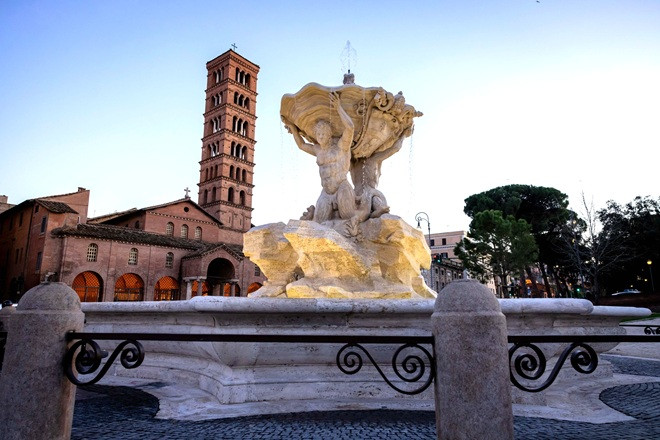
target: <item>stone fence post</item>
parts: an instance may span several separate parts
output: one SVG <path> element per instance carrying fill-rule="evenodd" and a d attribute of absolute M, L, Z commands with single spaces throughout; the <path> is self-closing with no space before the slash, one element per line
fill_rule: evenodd
<path fill-rule="evenodd" d="M 445 287 L 438 295 L 432 317 L 432 328 L 435 340 L 436 371 L 435 394 L 437 438 L 444 440 L 502 440 L 513 439 L 513 419 L 508 360 L 506 318 L 501 312 L 499 302 L 487 288 L 475 280 L 457 280 Z"/>
<path fill-rule="evenodd" d="M 11 317 L 3 367 L 0 373 L 0 412 L 2 419 L 0 438 L 8 440 L 31 439 L 70 439 L 76 387 L 63 374 L 63 360 L 67 347 L 64 334 L 69 330 L 81 331 L 85 322 L 77 293 L 63 283 L 44 283 L 26 292 Z"/>

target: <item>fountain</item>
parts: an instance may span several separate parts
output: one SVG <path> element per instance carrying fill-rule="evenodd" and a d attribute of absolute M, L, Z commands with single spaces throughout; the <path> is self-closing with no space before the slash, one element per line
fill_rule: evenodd
<path fill-rule="evenodd" d="M 395 95 L 379 87 L 366 88 L 353 84 L 353 74 L 346 74 L 343 87 L 327 87 L 311 82 L 296 93 L 283 95 L 281 106 L 281 119 L 301 150 L 316 157 L 322 189 L 316 204 L 308 207 L 300 219 L 255 227 L 244 235 L 244 253 L 259 266 L 268 279 L 264 286 L 249 296 L 256 297 L 386 299 L 410 299 L 433 298 L 437 295 L 425 283 L 419 271 L 430 267 L 430 251 L 422 233 L 409 225 L 399 217 L 391 214 L 384 194 L 378 190 L 382 162 L 400 150 L 403 140 L 413 133 L 413 118 L 423 115 L 406 102 L 401 92 Z"/>

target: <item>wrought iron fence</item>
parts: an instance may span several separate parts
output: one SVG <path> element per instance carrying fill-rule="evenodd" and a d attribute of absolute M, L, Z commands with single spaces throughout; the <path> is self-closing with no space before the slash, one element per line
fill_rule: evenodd
<path fill-rule="evenodd" d="M 140 341 L 159 341 L 285 343 L 342 344 L 335 358 L 336 366 L 345 374 L 356 374 L 362 369 L 366 358 L 390 387 L 401 393 L 411 395 L 418 394 L 426 390 L 434 380 L 435 370 L 434 336 L 369 336 L 347 335 L 232 334 L 111 333 L 71 332 L 66 335 L 67 341 L 72 342 L 65 356 L 64 365 L 65 374 L 71 382 L 77 385 L 93 384 L 101 380 L 118 356 L 123 367 L 130 369 L 139 367 L 144 360 L 145 350 Z M 541 392 L 553 384 L 568 358 L 572 368 L 579 373 L 589 374 L 596 370 L 599 356 L 590 344 L 632 342 L 645 343 L 660 342 L 660 335 L 646 335 L 508 335 L 509 348 L 510 380 L 513 385 L 526 392 Z M 390 378 L 365 347 L 370 344 L 398 345 L 391 358 L 391 367 L 395 376 L 405 383 L 411 384 L 411 388 L 403 388 L 396 384 L 394 378 Z M 549 373 L 547 356 L 538 344 L 568 344 L 561 352 Z M 98 340 L 121 341 L 109 356 L 98 344 Z M 80 380 L 76 375 L 89 376 Z M 107 360 L 102 366 L 102 361 L 106 356 Z"/>
<path fill-rule="evenodd" d="M 655 325 L 643 324 L 620 324 L 621 327 L 643 327 L 644 329 L 644 334 L 649 335 L 660 335 L 660 325 L 656 324 Z"/>

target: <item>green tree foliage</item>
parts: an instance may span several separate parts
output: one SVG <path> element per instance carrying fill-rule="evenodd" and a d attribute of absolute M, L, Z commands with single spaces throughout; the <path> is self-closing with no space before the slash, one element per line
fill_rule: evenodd
<path fill-rule="evenodd" d="M 465 201 L 464 213 L 474 219 L 477 213 L 488 210 L 500 210 L 504 216 L 512 216 L 518 220 L 523 219 L 530 225 L 532 234 L 538 246 L 538 263 L 546 285 L 546 291 L 549 291 L 549 284 L 545 267 L 555 267 L 558 263 L 557 249 L 561 240 L 561 233 L 570 217 L 570 212 L 568 208 L 568 196 L 555 188 L 516 184 L 499 187 L 468 197 Z M 538 292 L 534 279 L 527 268 L 528 275 L 532 281 L 536 296 Z"/>
<path fill-rule="evenodd" d="M 598 237 L 601 242 L 615 241 L 618 245 L 617 252 L 604 255 L 599 263 L 608 269 L 602 271 L 601 279 L 602 292 L 607 294 L 627 288 L 634 287 L 649 294 L 651 290 L 650 269 L 646 261 L 651 260 L 654 273 L 654 282 L 656 291 L 660 290 L 658 284 L 660 282 L 658 274 L 660 265 L 660 198 L 654 199 L 647 197 L 636 197 L 634 201 L 622 206 L 612 201 L 608 202 L 607 207 L 597 213 L 602 226 Z"/>
<path fill-rule="evenodd" d="M 502 212 L 497 210 L 486 210 L 475 213 L 474 217 L 470 224 L 470 229 L 466 237 L 456 245 L 454 252 L 463 263 L 465 267 L 470 273 L 483 281 L 492 276 L 496 278 L 498 294 L 502 297 L 503 287 L 509 274 L 521 272 L 528 265 L 536 260 L 538 255 L 538 250 L 529 224 L 524 219 L 517 219 L 511 215 L 503 217 Z"/>

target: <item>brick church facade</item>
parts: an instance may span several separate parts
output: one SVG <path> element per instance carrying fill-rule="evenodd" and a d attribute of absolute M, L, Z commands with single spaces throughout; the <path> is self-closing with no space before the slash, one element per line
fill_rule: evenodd
<path fill-rule="evenodd" d="M 189 197 L 149 207 L 87 219 L 89 191 L 82 187 L 73 193 L 27 200 L 15 206 L 8 204 L 5 196 L 0 197 L 0 298 L 17 302 L 22 294 L 44 280 L 61 281 L 75 289 L 82 301 L 138 301 L 187 299 L 197 295 L 244 296 L 260 287 L 265 279 L 258 269 L 242 252 L 242 236 L 251 226 L 253 175 L 254 168 L 256 84 L 259 67 L 230 50 L 207 63 L 207 87 L 197 204 Z"/>

